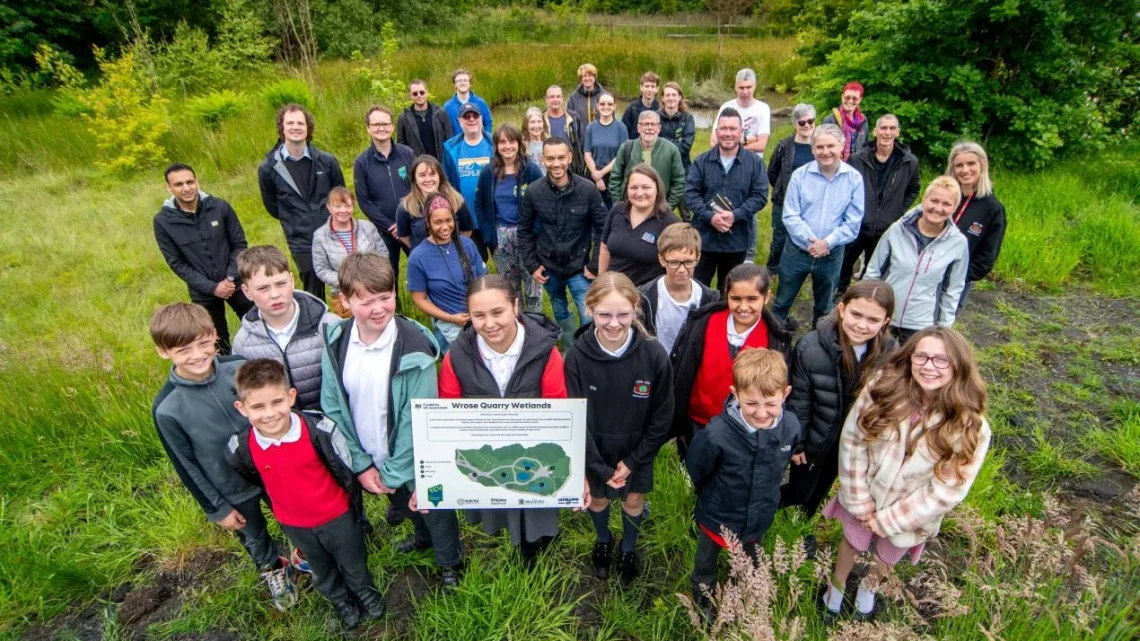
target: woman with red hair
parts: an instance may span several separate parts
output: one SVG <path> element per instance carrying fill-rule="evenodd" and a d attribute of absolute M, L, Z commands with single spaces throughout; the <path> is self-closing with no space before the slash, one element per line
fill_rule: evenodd
<path fill-rule="evenodd" d="M 847 161 L 851 154 L 859 150 L 867 143 L 869 127 L 867 119 L 860 110 L 859 106 L 864 95 L 864 88 L 861 83 L 852 81 L 846 84 L 843 88 L 840 107 L 835 109 L 823 119 L 822 124 L 835 124 L 841 127 L 844 138 L 844 144 L 841 155 L 842 161 Z"/>

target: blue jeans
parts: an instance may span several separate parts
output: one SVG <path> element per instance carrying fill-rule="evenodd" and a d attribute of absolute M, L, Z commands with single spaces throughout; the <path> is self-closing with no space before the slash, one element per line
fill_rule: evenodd
<path fill-rule="evenodd" d="M 771 212 L 772 228 L 772 237 L 766 266 L 771 276 L 775 276 L 778 272 L 783 251 L 787 238 L 787 232 L 782 220 L 782 216 L 783 206 L 773 204 Z"/>
<path fill-rule="evenodd" d="M 581 272 L 569 277 L 561 277 L 547 270 L 547 282 L 542 285 L 550 297 L 552 309 L 556 320 L 561 322 L 572 318 L 565 290 L 568 288 L 577 308 L 580 323 L 586 320 L 585 296 L 590 285 L 590 281 Z"/>
<path fill-rule="evenodd" d="M 785 243 L 779 268 L 779 282 L 773 312 L 782 320 L 786 320 L 790 310 L 807 276 L 812 276 L 814 302 L 812 320 L 812 329 L 818 320 L 829 313 L 832 308 L 845 248 L 841 246 L 832 249 L 828 255 L 818 259 L 793 244 L 790 238 Z"/>

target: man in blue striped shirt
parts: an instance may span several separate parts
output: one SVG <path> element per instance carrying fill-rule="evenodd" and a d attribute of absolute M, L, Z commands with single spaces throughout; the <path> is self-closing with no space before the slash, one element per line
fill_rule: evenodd
<path fill-rule="evenodd" d="M 844 246 L 856 239 L 864 213 L 864 185 L 861 175 L 852 167 L 840 159 L 844 138 L 838 126 L 825 124 L 816 128 L 810 139 L 815 160 L 794 171 L 787 189 L 782 217 L 788 236 L 779 267 L 779 281 L 773 312 L 783 320 L 787 319 L 791 307 L 808 275 L 812 276 L 814 304 L 811 327 L 831 310 L 842 263 Z"/>

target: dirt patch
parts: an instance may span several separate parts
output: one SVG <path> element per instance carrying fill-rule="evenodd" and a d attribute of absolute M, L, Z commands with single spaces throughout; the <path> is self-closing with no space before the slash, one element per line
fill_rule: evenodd
<path fill-rule="evenodd" d="M 395 575 L 392 582 L 387 588 L 385 594 L 388 610 L 388 615 L 383 623 L 387 633 L 400 639 L 411 632 L 411 627 L 415 614 L 415 604 L 426 598 L 427 594 L 433 589 L 438 580 L 424 574 L 412 568 L 407 568 Z"/>
<path fill-rule="evenodd" d="M 102 641 L 109 632 L 117 639 L 127 636 L 138 641 L 145 639 L 147 629 L 153 624 L 166 622 L 177 618 L 183 607 L 185 591 L 201 587 L 207 577 L 230 559 L 232 554 L 218 550 L 206 550 L 196 551 L 175 569 L 158 571 L 149 582 L 143 585 L 127 583 L 105 591 L 96 602 L 80 609 L 80 604 L 76 604 L 77 612 L 28 629 L 21 638 L 27 641 L 56 641 L 63 639 L 82 641 Z M 180 641 L 237 641 L 238 635 L 222 630 L 211 630 L 201 633 L 183 633 L 170 638 Z M 154 567 L 150 561 L 141 561 L 137 566 L 141 568 Z"/>

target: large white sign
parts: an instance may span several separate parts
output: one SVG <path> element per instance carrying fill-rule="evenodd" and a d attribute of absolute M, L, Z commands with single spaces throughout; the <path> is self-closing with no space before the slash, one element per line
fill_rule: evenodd
<path fill-rule="evenodd" d="M 452 509 L 581 507 L 584 489 L 586 422 L 586 399 L 412 399 L 412 418 L 417 503 L 420 509 Z"/>

